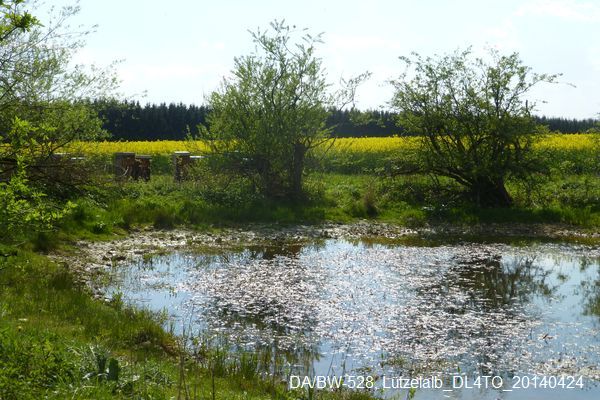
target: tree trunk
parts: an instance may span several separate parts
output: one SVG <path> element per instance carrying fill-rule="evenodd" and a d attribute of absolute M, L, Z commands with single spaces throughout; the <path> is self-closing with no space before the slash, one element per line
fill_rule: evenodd
<path fill-rule="evenodd" d="M 290 196 L 292 200 L 300 200 L 303 195 L 302 180 L 304 165 L 305 157 L 307 150 L 305 146 L 299 142 L 294 145 L 294 150 L 293 157 L 290 174 Z"/>
<path fill-rule="evenodd" d="M 470 191 L 474 201 L 481 207 L 511 207 L 514 201 L 506 189 L 503 179 L 497 179 L 495 180 L 488 177 L 483 177 L 476 180 L 474 184 L 471 186 Z"/>
<path fill-rule="evenodd" d="M 261 191 L 269 197 L 272 198 L 280 198 L 284 192 L 281 181 L 279 178 L 279 174 L 275 173 L 269 159 L 263 156 L 255 156 L 252 160 L 250 166 L 250 170 L 257 173 L 260 178 L 260 183 Z"/>

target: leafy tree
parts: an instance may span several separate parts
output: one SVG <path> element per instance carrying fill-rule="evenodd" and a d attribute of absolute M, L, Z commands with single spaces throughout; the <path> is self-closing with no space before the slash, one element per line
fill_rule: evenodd
<path fill-rule="evenodd" d="M 69 162 L 69 157 L 59 158 L 55 157 L 71 142 L 96 138 L 103 134 L 100 120 L 88 101 L 90 97 L 101 96 L 112 91 L 117 83 L 110 72 L 94 69 L 86 71 L 82 66 L 70 67 L 72 57 L 82 44 L 81 39 L 89 32 L 73 32 L 65 22 L 78 11 L 78 7 L 67 7 L 61 10 L 55 21 L 50 21 L 44 26 L 25 9 L 31 4 L 22 0 L 0 1 L 0 211 L 0 232 L 4 237 L 17 235 L 20 231 L 35 230 L 46 227 L 58 218 L 69 208 L 58 201 L 53 204 L 50 197 L 58 194 L 63 195 L 77 186 L 82 168 Z"/>
<path fill-rule="evenodd" d="M 530 114 L 535 105 L 524 98 L 533 87 L 542 82 L 554 82 L 558 75 L 532 73 L 530 67 L 524 66 L 517 53 L 505 56 L 491 49 L 487 59 L 472 57 L 471 50 L 434 57 L 424 58 L 415 53 L 410 57 L 401 57 L 407 68 L 399 79 L 392 81 L 395 91 L 391 104 L 399 113 L 399 123 L 408 131 L 423 135 L 421 160 L 426 171 L 451 178 L 465 187 L 472 200 L 483 206 L 510 206 L 513 201 L 505 186 L 506 179 L 524 177 L 534 170 L 538 164 L 533 159 L 531 149 L 534 140 L 540 129 Z"/>
<path fill-rule="evenodd" d="M 223 162 L 237 173 L 243 173 L 254 178 L 263 193 L 271 197 L 280 197 L 297 200 L 303 196 L 302 183 L 305 161 L 311 150 L 320 145 L 329 138 L 330 129 L 325 126 L 330 109 L 336 104 L 349 104 L 352 100 L 357 86 L 368 74 L 343 82 L 345 86 L 336 93 L 332 93 L 320 60 L 315 54 L 317 44 L 321 42 L 320 35 L 315 36 L 305 33 L 295 42 L 292 37 L 299 33 L 282 22 L 274 21 L 271 25 L 271 30 L 251 33 L 257 50 L 249 55 L 235 58 L 232 76 L 224 80 L 220 89 L 212 93 L 208 103 L 209 113 L 207 120 L 211 131 L 203 129 L 203 136 L 211 146 L 214 154 L 222 155 Z"/>

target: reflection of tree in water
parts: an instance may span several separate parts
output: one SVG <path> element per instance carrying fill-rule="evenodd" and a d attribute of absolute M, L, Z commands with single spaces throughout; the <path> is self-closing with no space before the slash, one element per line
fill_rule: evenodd
<path fill-rule="evenodd" d="M 444 281 L 446 285 L 460 288 L 467 294 L 472 306 L 477 305 L 490 310 L 507 307 L 518 304 L 522 304 L 530 301 L 533 295 L 541 296 L 548 298 L 554 294 L 557 288 L 552 286 L 548 282 L 551 272 L 535 264 L 535 258 L 519 258 L 503 261 L 501 256 L 497 254 L 483 254 L 464 260 L 459 259 L 449 270 Z"/>
<path fill-rule="evenodd" d="M 433 353 L 432 358 L 454 354 L 465 369 L 469 366 L 478 372 L 483 373 L 494 371 L 510 371 L 519 361 L 519 340 L 526 338 L 530 331 L 528 327 L 530 318 L 524 311 L 526 305 L 535 296 L 550 298 L 559 289 L 550 283 L 550 272 L 535 262 L 535 258 L 513 258 L 509 256 L 503 257 L 504 252 L 468 246 L 458 249 L 448 267 L 439 278 L 435 277 L 432 284 L 424 286 L 417 291 L 425 306 L 421 307 L 421 311 L 432 309 L 424 315 L 417 315 L 419 321 L 423 321 L 426 330 L 411 340 L 418 346 L 420 337 L 426 339 L 429 347 L 437 346 L 437 352 Z"/>
<path fill-rule="evenodd" d="M 280 256 L 291 258 L 297 258 L 306 247 L 306 244 L 296 243 L 281 243 L 278 245 L 274 245 L 254 246 L 248 247 L 249 257 L 253 259 L 272 260 L 277 257 Z"/>
<path fill-rule="evenodd" d="M 320 360 L 319 346 L 321 346 L 317 340 L 310 344 L 303 343 L 291 348 L 281 348 L 276 340 L 267 345 L 257 346 L 255 350 L 259 356 L 259 365 L 260 371 L 284 378 L 287 374 L 291 374 L 307 376 L 314 376 L 314 363 Z"/>
<path fill-rule="evenodd" d="M 292 243 L 281 243 L 267 246 L 253 246 L 240 253 L 225 254 L 220 257 L 219 277 L 214 280 L 211 286 L 209 299 L 203 306 L 209 331 L 227 332 L 227 336 L 239 347 L 257 354 L 260 371 L 281 376 L 286 370 L 289 374 L 291 365 L 295 373 L 310 374 L 314 362 L 319 360 L 319 342 L 313 332 L 313 327 L 317 325 L 316 306 L 320 296 L 317 289 L 322 286 L 316 282 L 312 272 L 313 266 L 298 261 L 302 252 L 308 249 L 306 244 Z M 320 248 L 320 244 L 313 244 L 308 250 L 314 251 Z"/>
<path fill-rule="evenodd" d="M 218 368 L 235 368 L 244 373 L 260 374 L 264 377 L 275 377 L 285 380 L 292 374 L 307 376 L 314 376 L 314 361 L 320 361 L 319 344 L 316 340 L 313 344 L 282 348 L 279 344 L 278 337 L 274 337 L 269 343 L 255 344 L 250 345 L 238 342 L 236 337 L 230 333 L 204 331 L 199 335 L 191 337 L 189 343 L 191 352 L 198 361 L 208 366 L 211 362 L 216 363 L 223 363 Z M 218 376 L 223 376 L 215 371 Z"/>
<path fill-rule="evenodd" d="M 243 258 L 261 260 L 272 260 L 278 257 L 286 257 L 292 259 L 298 259 L 302 253 L 306 251 L 315 251 L 325 247 L 325 243 L 314 241 L 309 243 L 298 242 L 274 241 L 267 244 L 245 246 L 241 251 L 225 253 L 218 255 L 222 262 L 228 262 L 235 259 Z"/>
<path fill-rule="evenodd" d="M 259 332 L 268 332 L 268 337 L 305 337 L 310 335 L 311 329 L 317 322 L 315 315 L 303 315 L 301 322 L 297 316 L 287 314 L 283 304 L 273 301 L 267 301 L 263 299 L 257 299 L 252 302 L 252 310 L 241 309 L 235 305 L 227 304 L 223 304 L 222 298 L 213 298 L 206 306 L 210 313 L 210 320 L 217 321 L 217 328 L 231 331 L 238 330 L 242 331 L 248 327 Z"/>
<path fill-rule="evenodd" d="M 593 261 L 584 257 L 580 264 L 580 270 L 584 271 L 595 265 L 597 269 L 597 272 L 595 280 L 582 281 L 581 284 L 582 293 L 584 298 L 584 315 L 594 315 L 600 317 L 600 259 Z"/>

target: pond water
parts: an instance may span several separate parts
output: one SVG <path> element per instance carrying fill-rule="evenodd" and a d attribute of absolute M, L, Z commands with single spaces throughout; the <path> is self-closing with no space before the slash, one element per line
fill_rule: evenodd
<path fill-rule="evenodd" d="M 127 300 L 154 310 L 165 310 L 173 317 L 175 330 L 223 337 L 240 348 L 269 351 L 285 355 L 287 374 L 301 377 L 354 375 L 375 378 L 375 386 L 383 398 L 398 394 L 403 398 L 407 390 L 390 387 L 404 384 L 393 377 L 429 378 L 438 376 L 443 382 L 443 388 L 430 389 L 419 386 L 415 399 L 453 398 L 458 399 L 600 399 L 600 249 L 592 246 L 530 243 L 526 246 L 469 243 L 431 246 L 412 246 L 332 239 L 305 243 L 292 243 L 199 253 L 183 251 L 143 258 L 117 268 L 109 292 L 121 291 Z M 477 376 L 497 376 L 496 382 L 476 385 Z"/>

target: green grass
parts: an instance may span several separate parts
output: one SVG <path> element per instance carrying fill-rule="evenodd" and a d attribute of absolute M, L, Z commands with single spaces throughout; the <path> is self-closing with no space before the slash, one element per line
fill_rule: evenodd
<path fill-rule="evenodd" d="M 172 229 L 182 226 L 204 229 L 208 226 L 258 222 L 296 223 L 349 222 L 359 219 L 372 219 L 415 227 L 448 222 L 460 224 L 495 222 L 564 223 L 586 228 L 600 227 L 600 162 L 598 146 L 572 147 L 559 145 L 537 146 L 534 151 L 548 161 L 545 175 L 540 174 L 525 182 L 507 182 L 508 189 L 516 202 L 512 209 L 481 209 L 464 200 L 461 187 L 449 179 L 420 174 L 398 175 L 399 171 L 419 170 L 415 149 L 379 148 L 375 150 L 348 145 L 335 145 L 328 153 L 308 157 L 305 184 L 307 198 L 299 204 L 270 200 L 261 196 L 248 180 L 214 173 L 201 164 L 193 172 L 197 180 L 179 183 L 173 181 L 171 159 L 168 155 L 155 155 L 152 164 L 153 175 L 150 183 L 134 182 L 112 183 L 112 176 L 105 176 L 105 188 L 97 190 L 92 198 L 76 199 L 77 206 L 72 215 L 63 222 L 60 232 L 69 232 L 73 237 L 88 238 L 125 232 L 138 225 L 152 226 L 157 229 Z M 42 250 L 48 238 L 41 238 L 37 247 Z M 110 157 L 105 156 L 106 170 L 110 171 Z"/>
<path fill-rule="evenodd" d="M 11 253 L 0 257 L 0 359 L 3 367 L 0 371 L 0 399 L 68 398 L 126 398 L 130 395 L 142 392 L 161 393 L 164 381 L 132 382 L 133 378 L 143 367 L 165 369 L 170 363 L 169 358 L 176 353 L 176 340 L 164 331 L 157 316 L 147 311 L 126 307 L 117 301 L 109 304 L 94 300 L 75 280 L 72 274 L 66 267 L 51 262 L 45 257 L 26 251 L 11 249 Z M 101 357 L 106 358 L 106 369 L 113 358 L 121 370 L 121 379 L 110 380 L 103 376 L 105 369 L 98 366 Z"/>
<path fill-rule="evenodd" d="M 267 199 L 256 193 L 248 183 L 241 180 L 223 188 L 208 182 L 189 182 L 175 183 L 170 175 L 155 175 L 150 182 L 129 182 L 113 185 L 102 198 L 80 198 L 75 201 L 75 208 L 54 233 L 40 233 L 32 239 L 36 250 L 47 251 L 66 239 L 97 239 L 112 238 L 116 234 L 124 234 L 138 226 L 151 226 L 157 229 L 167 230 L 179 227 L 194 227 L 198 229 L 255 222 L 291 224 L 297 223 L 350 222 L 362 219 L 394 223 L 410 227 L 448 223 L 460 224 L 491 223 L 558 223 L 593 229 L 600 226 L 600 178 L 590 174 L 557 174 L 538 178 L 535 186 L 511 181 L 507 185 L 516 202 L 513 208 L 480 208 L 465 200 L 461 187 L 449 179 L 422 175 L 381 176 L 366 174 L 311 173 L 306 177 L 307 198 L 301 204 Z"/>

